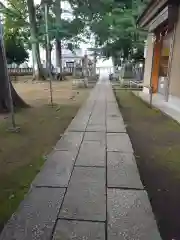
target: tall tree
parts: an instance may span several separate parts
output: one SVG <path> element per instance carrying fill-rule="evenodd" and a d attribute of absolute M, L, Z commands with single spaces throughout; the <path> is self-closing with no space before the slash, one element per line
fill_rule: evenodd
<path fill-rule="evenodd" d="M 36 19 L 36 12 L 33 0 L 27 0 L 28 11 L 30 27 L 30 36 L 32 48 L 33 65 L 34 73 L 34 78 L 37 79 L 45 79 L 45 77 L 43 69 L 41 62 L 40 55 L 39 47 L 38 36 L 37 24 Z"/>
<path fill-rule="evenodd" d="M 7 64 L 4 58 L 3 45 L 2 39 L 0 36 L 0 64 L 1 68 L 0 75 L 0 113 L 5 112 L 9 112 L 10 110 L 10 104 L 8 94 L 8 84 L 9 79 L 7 78 L 6 71 L 7 66 L 5 65 Z M 13 86 L 10 82 L 11 92 L 11 93 L 13 101 L 14 106 L 18 108 L 19 107 L 26 107 L 28 106 L 21 98 L 17 93 L 13 87 Z"/>
<path fill-rule="evenodd" d="M 38 36 L 36 17 L 36 11 L 33 0 L 8 0 L 7 3 L 7 7 L 3 6 L 2 11 L 3 9 L 3 13 L 5 16 L 5 30 L 12 33 L 16 34 L 18 33 L 24 41 L 27 47 L 30 47 L 32 51 L 33 60 L 34 74 L 33 78 L 44 79 L 44 74 L 40 59 Z"/>
<path fill-rule="evenodd" d="M 4 57 L 4 49 L 3 44 L 4 46 L 3 39 L 3 33 L 6 31 L 2 30 L 2 26 L 1 25 L 0 38 L 0 64 L 1 68 L 0 75 L 0 113 L 3 112 L 9 112 L 10 110 L 10 104 L 8 94 L 8 81 L 9 81 L 8 77 L 6 73 L 7 65 L 6 65 L 7 63 Z M 18 108 L 21 107 L 26 107 L 28 106 L 21 98 L 17 93 L 14 88 L 11 82 L 10 83 L 11 93 L 14 106 Z M 0 4 L 0 8 L 3 12 L 6 11 L 8 12 L 9 16 L 13 17 L 12 18 L 12 25 L 13 23 L 13 18 L 14 14 L 13 11 L 7 11 L 6 7 L 2 4 Z M 21 19 L 19 23 L 24 20 Z M 9 29 L 13 30 L 12 29 L 11 26 Z"/>
<path fill-rule="evenodd" d="M 58 68 L 58 72 L 61 73 L 62 73 L 63 69 L 62 64 L 62 40 L 58 34 L 56 34 L 56 64 Z M 57 26 L 61 24 L 62 9 L 61 4 L 61 0 L 55 0 L 55 8 L 54 6 L 55 11 L 56 23 Z"/>

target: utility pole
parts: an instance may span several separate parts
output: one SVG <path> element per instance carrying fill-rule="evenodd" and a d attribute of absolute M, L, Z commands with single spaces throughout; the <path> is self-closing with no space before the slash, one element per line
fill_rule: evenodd
<path fill-rule="evenodd" d="M 4 63 L 4 70 L 6 81 L 6 87 L 8 95 L 8 105 L 10 113 L 11 125 L 10 130 L 13 132 L 17 132 L 19 128 L 16 126 L 15 117 L 13 101 L 11 91 L 11 87 L 10 80 L 8 72 L 7 64 L 6 53 L 4 44 L 3 33 L 3 27 L 0 18 L 0 47 L 2 51 L 2 56 Z"/>
<path fill-rule="evenodd" d="M 47 54 L 47 63 L 49 76 L 50 92 L 50 100 L 52 108 L 53 106 L 53 95 L 52 82 L 53 78 L 51 70 L 51 58 L 50 43 L 49 35 L 48 31 L 49 33 L 48 18 L 48 13 L 49 9 L 47 1 L 44 3 L 45 15 L 45 20 L 46 34 Z"/>

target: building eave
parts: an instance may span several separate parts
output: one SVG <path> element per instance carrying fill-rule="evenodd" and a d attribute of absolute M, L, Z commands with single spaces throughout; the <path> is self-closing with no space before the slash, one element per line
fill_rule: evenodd
<path fill-rule="evenodd" d="M 137 21 L 137 24 L 142 28 L 146 28 L 148 26 L 149 22 L 159 14 L 159 12 L 161 12 L 163 8 L 165 8 L 168 4 L 168 0 L 154 0 L 150 1 L 150 2 L 146 8 L 140 16 Z"/>
<path fill-rule="evenodd" d="M 154 2 L 154 0 L 151 0 L 147 5 L 142 13 L 138 18 L 137 21 L 137 25 L 139 25 L 140 24 L 142 19 L 144 16 L 144 14 L 145 16 L 148 10 L 152 5 Z"/>

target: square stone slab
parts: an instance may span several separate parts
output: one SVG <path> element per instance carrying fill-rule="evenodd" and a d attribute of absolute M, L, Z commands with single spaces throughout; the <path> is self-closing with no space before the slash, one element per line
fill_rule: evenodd
<path fill-rule="evenodd" d="M 76 156 L 71 152 L 65 151 L 54 151 L 50 154 L 48 159 L 44 166 L 33 182 L 33 185 L 38 186 L 57 187 L 67 187 L 71 174 Z"/>
<path fill-rule="evenodd" d="M 131 142 L 128 135 L 125 133 L 107 133 L 107 151 L 117 151 L 127 153 L 133 153 L 133 150 Z"/>
<path fill-rule="evenodd" d="M 73 131 L 76 132 L 81 132 L 85 131 L 86 127 L 87 127 L 88 119 L 87 117 L 86 119 L 84 119 L 79 122 L 77 119 L 72 122 L 71 123 L 68 128 L 68 131 L 73 132 Z"/>
<path fill-rule="evenodd" d="M 85 131 L 86 128 L 88 123 L 91 112 L 91 109 L 90 111 L 88 110 L 81 110 L 83 111 L 79 111 L 75 118 L 72 121 L 68 128 L 68 131 L 76 131 L 74 132 L 83 131 L 81 132 Z"/>
<path fill-rule="evenodd" d="M 114 118 L 116 119 L 112 118 L 107 118 L 107 132 L 112 133 L 119 133 L 124 132 L 125 134 L 126 130 L 125 126 L 124 124 L 121 119 L 122 118 Z"/>
<path fill-rule="evenodd" d="M 105 107 L 103 107 L 99 106 L 96 111 L 94 109 L 91 116 L 89 120 L 90 125 L 91 124 L 101 122 L 105 122 Z"/>
<path fill-rule="evenodd" d="M 98 141 L 104 144 L 105 144 L 106 140 L 106 136 L 105 132 L 85 132 L 84 139 L 84 141 Z"/>
<path fill-rule="evenodd" d="M 96 141 L 83 141 L 82 145 L 81 146 L 79 154 L 76 161 L 76 166 L 100 166 L 105 167 L 105 160 L 106 154 L 105 145 L 100 142 Z"/>
<path fill-rule="evenodd" d="M 123 119 L 118 107 L 112 107 L 112 108 L 107 106 L 106 116 L 107 115 L 109 117 L 118 117 L 122 119 L 123 121 Z"/>
<path fill-rule="evenodd" d="M 95 132 L 106 132 L 106 128 L 105 124 L 88 124 L 87 129 L 86 127 L 86 131 Z"/>
<path fill-rule="evenodd" d="M 115 117 L 120 119 L 122 123 L 123 121 L 123 119 L 119 111 L 120 110 L 113 110 L 115 111 L 111 110 L 107 110 L 106 115 L 108 117 L 109 117 L 113 118 L 111 117 L 115 118 Z"/>
<path fill-rule="evenodd" d="M 117 152 L 108 152 L 107 155 L 107 169 L 108 183 L 108 187 L 117 188 L 125 188 L 134 189 L 132 188 L 139 189 L 143 189 L 143 187 L 139 174 L 135 160 L 133 154 L 129 154 Z"/>
<path fill-rule="evenodd" d="M 107 111 L 106 112 L 107 116 L 112 116 L 121 117 L 122 119 L 122 116 L 119 109 L 117 104 L 113 103 L 108 103 L 107 106 Z"/>
<path fill-rule="evenodd" d="M 0 236 L 0 240 L 41 240 L 41 239 L 45 240 L 49 240 L 51 236 L 57 217 L 62 201 L 66 189 L 52 188 L 33 188 L 32 190 L 21 204 L 17 211 L 11 218 L 5 227 Z"/>
<path fill-rule="evenodd" d="M 96 118 L 94 119 L 95 118 L 90 119 L 90 122 L 89 120 L 88 125 L 105 125 L 106 121 L 105 120 L 105 113 L 103 117 L 101 116 L 94 117 Z"/>
<path fill-rule="evenodd" d="M 66 132 L 62 137 L 57 143 L 55 147 L 55 150 L 68 151 L 77 152 L 81 144 L 83 137 L 84 133 L 82 132 Z"/>
<path fill-rule="evenodd" d="M 71 240 L 69 239 L 78 240 L 105 240 L 105 224 L 103 223 L 90 222 L 76 221 L 59 220 L 55 229 L 55 234 L 54 232 L 53 240 Z"/>
<path fill-rule="evenodd" d="M 105 221 L 106 217 L 106 209 L 105 186 L 105 168 L 85 167 L 75 167 L 72 176 L 65 198 L 60 213 L 59 217 L 69 219 L 87 220 L 100 221 Z"/>
<path fill-rule="evenodd" d="M 143 240 L 161 240 L 161 238 L 157 228 L 156 222 L 154 218 L 148 197 L 146 192 L 141 190 L 135 191 L 137 190 L 128 190 L 108 189 L 108 239 L 113 240 Z"/>

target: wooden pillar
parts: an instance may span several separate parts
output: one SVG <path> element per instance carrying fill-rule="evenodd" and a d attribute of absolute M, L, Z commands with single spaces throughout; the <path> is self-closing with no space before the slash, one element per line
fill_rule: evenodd
<path fill-rule="evenodd" d="M 159 72 L 160 64 L 161 53 L 162 43 L 162 38 L 158 37 L 157 37 L 155 42 L 154 49 L 154 53 L 152 73 L 152 78 L 151 82 L 152 80 L 153 93 L 156 93 L 158 89 Z"/>

